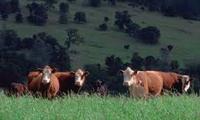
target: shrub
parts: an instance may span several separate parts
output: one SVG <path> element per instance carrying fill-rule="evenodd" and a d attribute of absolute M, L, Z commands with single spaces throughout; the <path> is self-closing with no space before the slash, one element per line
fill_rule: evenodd
<path fill-rule="evenodd" d="M 101 4 L 101 0 L 89 0 L 89 5 L 93 7 L 99 7 Z"/>
<path fill-rule="evenodd" d="M 77 23 L 86 23 L 87 22 L 86 18 L 86 14 L 83 12 L 76 12 L 74 16 L 74 21 Z"/>
<path fill-rule="evenodd" d="M 23 15 L 21 13 L 17 13 L 15 17 L 15 21 L 18 23 L 22 23 L 23 21 Z"/>
<path fill-rule="evenodd" d="M 102 31 L 106 31 L 108 28 L 107 24 L 105 23 L 99 25 L 99 30 Z"/>
<path fill-rule="evenodd" d="M 143 42 L 147 44 L 155 44 L 159 42 L 160 34 L 160 32 L 158 28 L 151 26 L 143 28 L 139 31 L 138 35 L 139 39 Z"/>

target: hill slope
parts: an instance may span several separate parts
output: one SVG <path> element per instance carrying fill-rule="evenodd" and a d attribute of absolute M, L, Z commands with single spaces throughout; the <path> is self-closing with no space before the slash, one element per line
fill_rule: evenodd
<path fill-rule="evenodd" d="M 15 29 L 19 35 L 24 37 L 29 36 L 35 33 L 42 32 L 46 32 L 52 35 L 58 39 L 62 43 L 64 42 L 66 35 L 65 29 L 70 28 L 78 28 L 79 32 L 84 38 L 85 42 L 82 44 L 73 48 L 80 53 L 76 55 L 72 55 L 72 67 L 75 68 L 79 67 L 85 64 L 94 63 L 104 63 L 105 57 L 114 54 L 121 57 L 125 61 L 129 61 L 133 52 L 139 52 L 143 56 L 150 55 L 159 56 L 159 48 L 169 44 L 176 46 L 172 53 L 173 59 L 177 59 L 182 64 L 193 61 L 198 61 L 200 58 L 199 54 L 200 34 L 200 22 L 196 21 L 186 20 L 179 18 L 171 18 L 162 16 L 158 13 L 154 13 L 146 11 L 142 11 L 137 8 L 133 8 L 124 3 L 117 4 L 117 6 L 113 7 L 108 6 L 106 3 L 103 3 L 102 7 L 98 8 L 94 8 L 86 6 L 83 3 L 84 0 L 77 0 L 77 2 L 69 5 L 70 7 L 69 24 L 63 25 L 58 24 L 58 11 L 49 12 L 49 17 L 47 25 L 43 27 L 35 26 L 31 25 L 26 22 L 22 24 L 16 24 L 13 19 L 9 19 L 7 26 L 8 28 Z M 139 43 L 135 40 L 131 38 L 125 33 L 118 31 L 116 27 L 113 25 L 114 21 L 114 15 L 116 10 L 120 11 L 124 10 L 128 10 L 131 15 L 134 21 L 142 26 L 155 26 L 160 29 L 161 33 L 160 43 L 157 45 L 146 45 Z M 87 17 L 88 23 L 84 24 L 77 24 L 73 23 L 73 16 L 76 11 L 84 11 Z M 109 25 L 109 30 L 106 32 L 97 31 L 96 29 L 98 25 L 102 23 L 105 16 L 107 16 L 110 18 Z M 28 2 L 25 0 L 20 0 L 24 15 L 27 16 L 27 11 L 24 5 Z M 123 46 L 130 43 L 130 49 L 128 50 L 124 49 Z"/>

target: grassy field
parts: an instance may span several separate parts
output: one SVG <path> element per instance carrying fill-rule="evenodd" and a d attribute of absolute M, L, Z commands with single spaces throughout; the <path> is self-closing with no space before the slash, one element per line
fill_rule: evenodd
<path fill-rule="evenodd" d="M 125 97 L 126 96 L 110 97 L 111 96 L 106 97 L 90 96 L 79 95 L 67 96 L 63 98 L 58 98 L 51 101 L 45 99 L 37 98 L 33 98 L 29 96 L 19 97 L 18 98 L 12 97 L 8 97 L 1 93 L 0 96 L 0 119 L 3 120 L 65 120 L 111 120 L 162 120 L 199 120 L 200 116 L 200 110 L 199 112 L 200 104 L 200 98 L 196 96 L 190 95 L 192 96 L 183 96 L 175 97 L 165 96 L 157 98 L 146 100 L 137 100 Z"/>
<path fill-rule="evenodd" d="M 199 51 L 200 37 L 199 30 L 200 32 L 200 22 L 196 21 L 186 20 L 177 17 L 173 18 L 165 17 L 158 13 L 154 13 L 146 11 L 142 11 L 137 8 L 133 8 L 124 3 L 118 3 L 117 6 L 113 7 L 108 6 L 104 1 L 102 7 L 98 8 L 94 8 L 86 6 L 83 0 L 76 0 L 76 2 L 69 5 L 70 7 L 69 12 L 69 24 L 65 25 L 58 24 L 58 9 L 54 10 L 53 12 L 49 12 L 49 17 L 47 25 L 43 27 L 35 26 L 31 25 L 26 22 L 22 24 L 16 24 L 11 16 L 7 24 L 7 28 L 15 29 L 19 35 L 24 37 L 32 35 L 32 34 L 44 31 L 52 35 L 58 39 L 62 45 L 66 36 L 65 29 L 70 28 L 77 28 L 82 36 L 84 37 L 85 43 L 84 43 L 77 47 L 72 48 L 76 50 L 80 53 L 72 56 L 72 67 L 76 68 L 85 64 L 92 63 L 104 63 L 105 57 L 114 54 L 121 57 L 125 61 L 129 61 L 134 51 L 135 52 L 139 52 L 143 56 L 152 55 L 159 56 L 159 50 L 160 48 L 169 44 L 173 44 L 175 47 L 172 53 L 173 59 L 177 59 L 182 64 L 187 63 L 193 61 L 200 61 Z M 144 27 L 147 26 L 155 26 L 160 29 L 161 33 L 160 43 L 157 45 L 145 45 L 141 43 L 138 43 L 135 39 L 131 38 L 126 34 L 118 31 L 116 27 L 113 25 L 114 21 L 114 15 L 116 10 L 120 11 L 124 10 L 128 10 L 131 15 L 133 20 L 137 23 Z M 84 24 L 77 24 L 73 23 L 73 16 L 76 11 L 84 11 L 87 17 L 88 23 Z M 109 25 L 109 30 L 106 32 L 101 32 L 96 30 L 97 26 L 102 23 L 105 16 L 107 16 L 110 18 Z M 20 0 L 23 13 L 23 15 L 27 16 L 27 10 L 24 6 L 30 1 L 24 0 Z M 126 50 L 122 47 L 127 44 L 130 44 L 130 49 Z"/>

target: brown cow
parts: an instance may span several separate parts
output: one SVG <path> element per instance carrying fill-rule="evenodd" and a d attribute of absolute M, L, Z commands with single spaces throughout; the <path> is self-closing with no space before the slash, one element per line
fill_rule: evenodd
<path fill-rule="evenodd" d="M 21 83 L 12 82 L 10 85 L 9 92 L 10 95 L 20 96 L 25 95 L 28 91 L 28 89 L 26 85 Z"/>
<path fill-rule="evenodd" d="M 160 74 L 162 76 L 163 80 L 163 89 L 166 90 L 171 90 L 169 91 L 175 90 L 175 91 L 180 93 L 187 92 L 190 87 L 191 81 L 190 77 L 187 75 L 183 75 L 172 72 L 165 72 L 157 71 L 159 75 Z"/>
<path fill-rule="evenodd" d="M 190 79 L 188 75 L 181 75 L 176 73 L 170 72 L 152 71 L 133 71 L 130 67 L 126 67 L 128 68 L 124 71 L 122 71 L 124 76 L 124 85 L 129 86 L 129 90 L 131 94 L 135 94 L 135 96 L 146 96 L 146 94 L 150 93 L 153 95 L 159 95 L 161 91 L 160 90 L 160 89 L 165 90 L 163 89 L 170 90 L 174 89 L 181 93 L 184 92 L 185 92 L 189 89 L 190 85 Z M 157 94 L 152 94 L 152 88 L 157 88 Z M 147 87 L 148 85 L 149 89 L 148 91 Z"/>
<path fill-rule="evenodd" d="M 149 96 L 150 95 L 156 96 L 160 95 L 161 92 L 163 87 L 163 80 L 161 76 L 155 72 L 153 71 L 134 71 L 129 67 L 127 67 L 127 69 L 123 71 L 124 70 L 120 70 L 123 72 L 124 80 L 123 85 L 124 85 L 129 87 L 130 96 L 135 97 L 145 97 L 145 98 Z"/>
<path fill-rule="evenodd" d="M 33 71 L 29 72 L 27 79 L 28 79 L 28 84 L 35 78 L 40 74 L 40 70 L 36 71 Z"/>
<path fill-rule="evenodd" d="M 49 66 L 45 66 L 40 72 L 39 70 L 39 76 L 38 74 L 35 78 L 34 76 L 33 79 L 29 81 L 28 88 L 31 92 L 35 93 L 38 92 L 42 93 L 42 96 L 45 97 L 50 98 L 48 99 L 55 97 L 57 94 L 59 90 L 59 82 L 57 78 L 54 74 L 55 70 L 53 69 Z"/>
<path fill-rule="evenodd" d="M 86 77 L 89 73 L 86 71 L 84 71 L 80 69 L 79 69 L 75 72 L 56 72 L 55 75 L 59 80 L 60 86 L 60 92 L 62 93 L 66 93 L 66 94 L 70 92 L 78 93 L 84 84 L 85 82 Z"/>

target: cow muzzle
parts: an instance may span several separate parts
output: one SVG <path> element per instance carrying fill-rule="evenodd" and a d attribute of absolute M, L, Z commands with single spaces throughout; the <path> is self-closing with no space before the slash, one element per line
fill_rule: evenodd
<path fill-rule="evenodd" d="M 81 87 L 82 86 L 82 82 L 80 81 L 76 81 L 75 84 L 76 85 Z"/>

